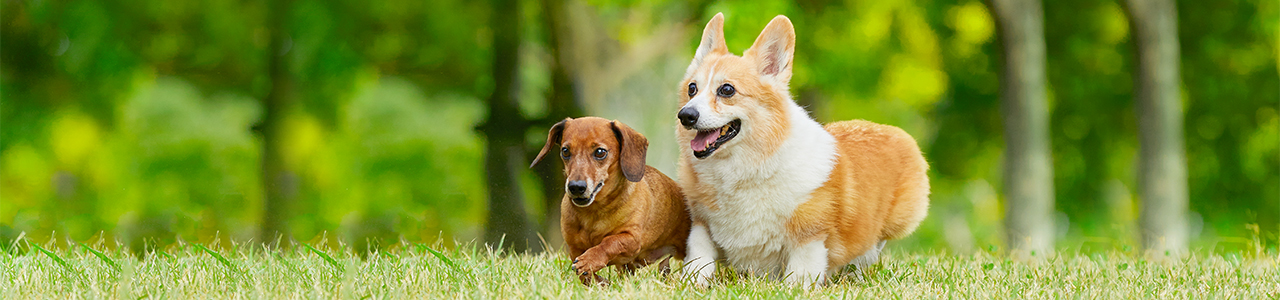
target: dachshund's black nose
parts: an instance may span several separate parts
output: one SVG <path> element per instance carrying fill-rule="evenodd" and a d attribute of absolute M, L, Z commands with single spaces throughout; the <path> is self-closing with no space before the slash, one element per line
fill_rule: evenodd
<path fill-rule="evenodd" d="M 587 183 L 581 180 L 569 181 L 567 185 L 567 190 L 571 196 L 577 196 L 579 197 L 584 196 L 587 189 Z"/>
<path fill-rule="evenodd" d="M 678 112 L 678 118 L 683 126 L 687 128 L 691 128 L 697 123 L 699 115 L 698 111 L 692 107 L 685 107 Z"/>

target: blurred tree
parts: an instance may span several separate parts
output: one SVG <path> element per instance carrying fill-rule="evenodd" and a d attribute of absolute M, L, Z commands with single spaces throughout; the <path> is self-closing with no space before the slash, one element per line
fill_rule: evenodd
<path fill-rule="evenodd" d="M 1140 146 L 1138 177 L 1139 194 L 1142 204 L 1140 217 L 1142 242 L 1149 254 L 1178 255 L 1186 252 L 1188 235 L 1186 222 L 1188 195 L 1186 158 L 1183 131 L 1183 114 L 1180 87 L 1179 50 L 1176 7 L 1172 0 L 1126 0 L 1138 51 L 1137 71 L 1135 75 L 1135 98 Z"/>
<path fill-rule="evenodd" d="M 534 122 L 539 130 L 534 136 L 545 136 L 545 129 L 564 118 L 584 116 L 588 114 L 582 89 L 598 89 L 603 85 L 622 85 L 627 82 L 620 79 L 630 76 L 636 76 L 629 65 L 645 66 L 653 63 L 643 63 L 649 60 L 660 62 L 655 56 L 662 53 L 648 48 L 661 48 L 668 43 L 642 43 L 629 49 L 608 46 L 618 42 L 612 36 L 581 28 L 602 27 L 609 26 L 608 22 L 593 16 L 624 12 L 628 14 L 648 17 L 656 11 L 671 12 L 689 12 L 658 19 L 664 23 L 686 24 L 697 23 L 698 18 L 703 18 L 710 1 L 667 2 L 657 2 L 638 5 L 631 4 L 612 8 L 620 11 L 610 13 L 608 8 L 590 9 L 581 3 L 568 2 L 561 0 L 542 0 L 542 26 L 545 33 L 545 45 L 549 51 L 551 83 L 547 91 L 547 115 Z M 551 246 L 561 243 L 559 215 L 564 186 L 562 161 L 557 160 L 546 160 L 533 168 L 541 183 L 544 200 L 545 216 L 542 235 Z M 636 112 L 620 112 L 614 109 L 602 109 L 597 105 L 598 116 L 613 117 L 622 119 Z M 644 37 L 649 39 L 683 35 L 683 28 L 676 27 Z M 582 56 L 603 56 L 607 67 L 592 66 L 595 62 Z M 650 155 L 648 165 L 662 165 L 653 158 L 658 155 Z M 602 83 L 612 81 L 600 79 L 617 77 L 622 82 Z M 658 119 L 659 124 L 668 125 L 669 118 Z M 532 148 L 529 154 L 534 156 L 540 148 Z M 542 140 L 537 140 L 533 147 L 542 147 Z M 645 124 L 630 124 L 642 128 Z M 651 138 L 657 133 L 649 132 Z M 598 6 L 611 6 L 603 3 Z"/>
<path fill-rule="evenodd" d="M 567 47 L 564 37 L 569 29 L 565 21 L 565 8 L 562 0 L 542 0 L 542 20 L 545 33 L 545 44 L 552 60 L 550 64 L 551 82 L 546 98 L 548 109 L 546 117 L 536 122 L 547 127 L 563 118 L 584 116 L 584 111 L 575 89 L 574 83 L 568 70 L 569 58 L 567 51 L 560 50 Z M 560 204 L 564 190 L 563 162 L 558 159 L 547 159 L 542 163 L 533 167 L 538 178 L 540 178 L 544 202 L 543 236 L 549 245 L 559 245 L 562 241 L 560 226 Z M 535 155 L 539 148 L 533 148 L 531 154 Z"/>
<path fill-rule="evenodd" d="M 1045 45 L 1043 33 L 1043 14 L 1039 1 L 992 0 L 990 4 L 997 17 L 1004 48 L 1004 63 L 1001 81 L 1002 110 L 1006 145 L 1003 176 L 1006 205 L 1006 232 L 1011 253 L 1016 257 L 1035 259 L 1046 257 L 1053 248 L 1054 241 L 1053 218 L 1053 175 L 1048 136 L 1048 109 L 1045 86 Z"/>
<path fill-rule="evenodd" d="M 270 244 L 282 235 L 287 240 L 290 236 L 287 226 L 289 204 L 296 193 L 296 177 L 286 169 L 280 148 L 283 142 L 281 123 L 292 86 L 285 64 L 285 55 L 291 46 L 286 29 L 287 12 L 291 4 L 291 0 L 270 1 L 267 14 L 269 46 L 265 53 L 268 63 L 268 74 L 270 78 L 271 88 L 262 101 L 263 113 L 261 118 L 254 128 L 261 139 L 260 165 L 264 207 L 259 241 Z"/>
<path fill-rule="evenodd" d="M 525 167 L 525 135 L 531 124 L 520 112 L 515 98 L 518 57 L 520 19 L 519 0 L 494 0 L 492 4 L 491 26 L 493 55 L 492 66 L 494 88 L 488 99 L 488 118 L 477 128 L 484 134 L 486 141 L 485 167 L 488 191 L 488 215 L 485 226 L 485 242 L 495 246 L 501 243 L 515 251 L 540 250 L 536 235 L 537 229 L 533 224 L 526 212 L 524 197 L 518 181 L 518 175 Z"/>
<path fill-rule="evenodd" d="M 1054 169 L 1055 208 L 1058 212 L 1054 227 L 1060 241 L 1087 237 L 1100 242 L 1088 243 L 1087 247 L 1113 247 L 1119 244 L 1136 246 L 1137 204 L 1132 203 L 1137 149 L 1136 126 L 1132 90 L 1132 49 L 1127 18 L 1121 4 L 1112 0 L 1044 1 L 1047 69 L 1050 110 L 1049 123 Z"/>
<path fill-rule="evenodd" d="M 998 61 L 1000 45 L 996 39 L 996 24 L 988 6 L 981 1 L 960 1 L 953 6 L 943 5 L 940 20 L 943 38 L 945 71 L 951 78 L 947 93 L 934 109 L 934 114 L 930 118 L 937 128 L 931 143 L 922 143 L 921 147 L 926 150 L 930 164 L 932 190 L 930 220 L 938 223 L 936 231 L 930 232 L 927 223 L 917 236 L 922 243 L 937 243 L 935 247 L 946 246 L 958 254 L 971 253 L 982 246 L 1002 244 L 1006 239 L 999 193 L 1001 155 L 1003 150 L 999 67 L 1004 64 Z"/>
<path fill-rule="evenodd" d="M 1176 5 L 1178 20 L 1179 63 L 1185 113 L 1184 129 L 1186 141 L 1191 217 L 1188 226 L 1192 238 L 1229 247 L 1244 247 L 1238 244 L 1218 243 L 1218 237 L 1276 239 L 1280 234 L 1280 113 L 1280 62 L 1280 21 L 1280 1 L 1249 1 L 1245 0 L 1213 1 L 1179 0 Z M 1246 224 L 1260 224 L 1263 232 L 1255 234 Z M 1203 215 L 1203 228 L 1197 227 L 1197 215 Z"/>

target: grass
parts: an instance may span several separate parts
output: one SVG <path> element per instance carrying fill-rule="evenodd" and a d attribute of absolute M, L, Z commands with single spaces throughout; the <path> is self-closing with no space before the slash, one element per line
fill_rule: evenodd
<path fill-rule="evenodd" d="M 1200 254 L 1172 263 L 1153 263 L 1127 253 L 1063 254 L 1038 264 L 1009 261 L 1005 256 L 982 253 L 964 256 L 930 253 L 887 252 L 880 264 L 868 270 L 863 278 L 845 274 L 829 287 L 806 290 L 763 279 L 721 272 L 711 288 L 696 288 L 675 277 L 662 276 L 655 268 L 646 268 L 631 276 L 620 276 L 609 269 L 604 275 L 614 283 L 607 287 L 590 288 L 580 285 L 569 269 L 570 261 L 560 252 L 533 255 L 507 254 L 470 244 L 448 249 L 439 245 L 403 244 L 390 251 L 368 253 L 362 256 L 305 244 L 273 250 L 243 245 L 224 247 L 196 244 L 179 244 L 166 251 L 138 255 L 94 245 L 75 244 L 62 248 L 23 242 L 0 253 L 0 299 L 57 298 L 333 298 L 351 299 L 414 298 L 443 299 L 466 298 L 575 298 L 610 299 L 725 298 L 1211 298 L 1280 298 L 1280 258 L 1272 255 L 1255 256 Z"/>

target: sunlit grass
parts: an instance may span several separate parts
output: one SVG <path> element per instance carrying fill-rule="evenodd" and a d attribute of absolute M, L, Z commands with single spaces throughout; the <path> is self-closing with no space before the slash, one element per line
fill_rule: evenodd
<path fill-rule="evenodd" d="M 712 288 L 698 289 L 675 277 L 664 276 L 654 268 L 646 268 L 629 277 L 609 271 L 605 274 L 614 284 L 599 289 L 581 286 L 569 269 L 569 260 L 559 252 L 533 255 L 507 254 L 471 244 L 454 247 L 404 243 L 392 250 L 360 255 L 304 244 L 271 249 L 237 244 L 227 247 L 182 243 L 167 250 L 138 255 L 95 245 L 73 244 L 68 248 L 22 242 L 0 253 L 0 299 L 52 298 L 416 298 L 439 299 L 468 298 L 578 298 L 607 299 L 722 298 L 1116 298 L 1280 298 L 1280 259 L 1274 256 L 1244 256 L 1236 254 L 1200 254 L 1172 263 L 1154 263 L 1125 252 L 1089 254 L 1063 254 L 1041 263 L 1014 262 L 1001 255 L 984 253 L 962 256 L 944 254 L 888 252 L 880 264 L 868 270 L 863 278 L 840 276 L 836 284 L 823 288 L 806 290 L 763 279 L 721 272 Z"/>

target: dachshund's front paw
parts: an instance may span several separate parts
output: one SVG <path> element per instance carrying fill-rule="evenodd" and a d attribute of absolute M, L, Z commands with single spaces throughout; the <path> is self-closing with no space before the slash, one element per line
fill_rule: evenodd
<path fill-rule="evenodd" d="M 579 277 L 581 283 L 587 286 L 593 286 L 604 287 L 609 285 L 609 281 L 603 277 L 593 273 L 591 274 L 580 274 Z"/>
<path fill-rule="evenodd" d="M 597 255 L 590 251 L 588 251 L 574 260 L 572 267 L 575 272 L 580 275 L 594 274 L 604 268 L 607 264 L 607 258 L 602 255 Z"/>

